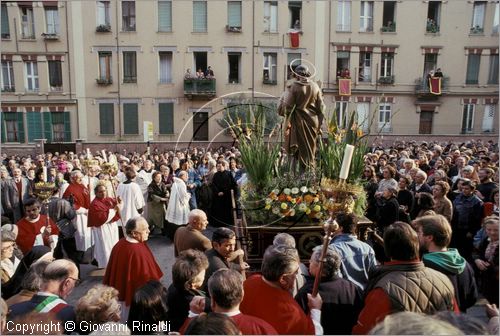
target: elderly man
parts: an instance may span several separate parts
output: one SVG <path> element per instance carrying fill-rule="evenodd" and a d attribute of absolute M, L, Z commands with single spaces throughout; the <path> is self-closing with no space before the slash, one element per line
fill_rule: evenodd
<path fill-rule="evenodd" d="M 426 267 L 419 259 L 419 243 L 417 234 L 409 224 L 397 221 L 386 229 L 384 235 L 384 246 L 385 252 L 390 261 L 370 274 L 370 280 L 366 289 L 365 305 L 358 318 L 357 324 L 353 329 L 353 334 L 367 334 L 375 325 L 383 320 L 386 316 L 397 312 L 406 311 L 428 314 L 433 314 L 439 311 L 458 309 L 455 302 L 453 286 L 449 279 L 442 273 Z"/>
<path fill-rule="evenodd" d="M 30 184 L 27 178 L 23 177 L 19 168 L 15 167 L 12 170 L 14 177 L 12 178 L 9 176 L 6 168 L 2 167 L 0 171 L 1 183 L 1 198 L 2 208 L 5 216 L 9 217 L 14 223 L 20 220 L 24 216 L 23 209 L 23 204 L 29 197 L 30 191 Z"/>
<path fill-rule="evenodd" d="M 203 235 L 202 231 L 206 229 L 208 222 L 207 217 L 204 211 L 198 209 L 190 210 L 188 217 L 189 224 L 185 227 L 181 227 L 175 232 L 174 241 L 174 252 L 176 258 L 182 250 L 193 249 L 203 252 L 211 248 L 211 241 L 207 237 Z"/>
<path fill-rule="evenodd" d="M 135 292 L 147 282 L 151 280 L 159 281 L 163 274 L 152 253 L 146 242 L 149 236 L 149 225 L 143 217 L 139 216 L 128 220 L 126 224 L 126 237 L 122 239 L 113 247 L 106 270 L 103 282 L 106 285 L 116 288 L 119 292 L 119 298 L 124 304 L 122 311 L 122 321 L 126 321 L 132 300 Z"/>
<path fill-rule="evenodd" d="M 70 178 L 71 182 L 63 194 L 63 198 L 70 200 L 70 203 L 73 202 L 73 206 L 77 213 L 75 237 L 76 247 L 76 251 L 86 252 L 91 246 L 91 233 L 90 228 L 87 227 L 88 215 L 88 211 L 90 204 L 90 194 L 88 189 L 83 183 L 83 176 L 82 172 L 78 170 L 71 171 Z"/>
<path fill-rule="evenodd" d="M 88 226 L 91 227 L 94 243 L 94 258 L 97 262 L 99 268 L 106 268 L 112 249 L 119 239 L 118 228 L 117 222 L 120 217 L 120 211 L 123 205 L 120 199 L 117 200 L 107 197 L 107 189 L 104 184 L 100 184 L 95 187 L 95 193 L 96 197 L 90 205 L 89 214 Z"/>
<path fill-rule="evenodd" d="M 43 280 L 39 292 L 28 301 L 15 304 L 10 307 L 9 319 L 12 320 L 18 317 L 28 314 L 32 312 L 37 313 L 54 313 L 57 319 L 63 322 L 71 321 L 75 321 L 75 313 L 74 308 L 64 301 L 64 300 L 72 291 L 79 281 L 78 278 L 79 274 L 76 265 L 71 261 L 64 259 L 59 259 L 49 264 L 43 272 L 42 279 Z M 68 333 L 74 330 L 66 330 Z"/>
<path fill-rule="evenodd" d="M 300 335 L 307 334 L 313 334 L 320 335 L 324 333 L 320 323 L 322 301 L 320 295 L 313 298 L 309 293 L 308 298 L 308 305 L 310 309 L 310 316 L 306 315 L 302 309 L 289 293 L 295 284 L 295 278 L 298 272 L 300 260 L 296 249 L 281 245 L 279 246 L 269 246 L 264 254 L 262 266 L 262 274 L 250 276 L 244 283 L 244 297 L 240 307 L 242 313 L 261 318 L 275 328 L 278 333 L 283 335 L 294 334 Z"/>
<path fill-rule="evenodd" d="M 26 217 L 17 222 L 18 230 L 18 234 L 16 239 L 16 243 L 25 256 L 34 246 L 43 245 L 50 247 L 52 250 L 56 247 L 58 240 L 59 229 L 52 219 L 45 215 L 40 214 L 41 205 L 37 199 L 32 198 L 25 202 L 25 209 Z"/>

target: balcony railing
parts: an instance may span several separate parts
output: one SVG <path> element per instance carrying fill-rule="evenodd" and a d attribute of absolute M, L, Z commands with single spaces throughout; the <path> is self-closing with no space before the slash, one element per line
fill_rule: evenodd
<path fill-rule="evenodd" d="M 107 24 L 101 24 L 96 27 L 96 32 L 111 32 L 111 26 Z"/>
<path fill-rule="evenodd" d="M 418 94 L 430 94 L 430 92 L 428 80 L 426 77 L 420 77 L 415 80 L 415 92 Z M 441 86 L 441 92 L 447 91 L 449 87 L 449 84 L 450 78 L 446 76 L 447 77 L 442 77 Z"/>
<path fill-rule="evenodd" d="M 428 19 L 428 21 L 426 27 L 426 32 L 428 33 L 432 33 L 436 34 L 439 33 L 440 29 L 439 25 L 431 19 Z"/>
<path fill-rule="evenodd" d="M 96 83 L 99 85 L 109 85 L 113 83 L 113 81 L 111 77 L 101 77 L 103 78 L 98 78 L 96 79 Z"/>
<path fill-rule="evenodd" d="M 385 76 L 379 77 L 378 82 L 378 83 L 383 85 L 386 84 L 394 84 L 394 75 L 390 76 Z"/>
<path fill-rule="evenodd" d="M 476 25 L 476 26 L 470 28 L 470 33 L 471 35 L 484 34 L 484 28 L 479 26 L 480 25 Z"/>
<path fill-rule="evenodd" d="M 59 35 L 56 33 L 43 33 L 41 34 L 45 41 L 46 40 L 59 40 Z"/>
<path fill-rule="evenodd" d="M 216 81 L 214 78 L 210 79 L 199 79 L 193 78 L 191 79 L 184 79 L 184 94 L 188 99 L 199 98 L 210 98 L 216 96 Z"/>
<path fill-rule="evenodd" d="M 15 92 L 15 87 L 13 86 L 8 85 L 4 85 L 3 87 L 2 85 L 1 92 Z"/>
<path fill-rule="evenodd" d="M 226 32 L 228 32 L 241 33 L 242 31 L 242 27 L 240 26 L 232 26 L 226 25 Z"/>
<path fill-rule="evenodd" d="M 396 23 L 394 22 L 390 22 L 386 25 L 381 27 L 380 31 L 383 32 L 395 32 L 396 30 Z"/>

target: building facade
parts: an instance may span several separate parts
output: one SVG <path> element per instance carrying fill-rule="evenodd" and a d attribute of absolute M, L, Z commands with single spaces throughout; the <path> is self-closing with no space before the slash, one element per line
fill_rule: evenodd
<path fill-rule="evenodd" d="M 498 134 L 498 37 L 499 5 L 496 1 L 169 1 L 108 1 L 2 1 L 2 143 L 4 148 L 32 148 L 37 139 L 47 139 L 46 148 L 83 141 L 108 147 L 119 143 L 134 149 L 133 144 L 144 144 L 144 121 L 153 124 L 152 141 L 185 146 L 189 144 L 226 143 L 231 141 L 220 121 L 227 106 L 247 102 L 252 98 L 276 104 L 294 67 L 302 63 L 308 65 L 323 88 L 328 116 L 336 114 L 341 121 L 354 111 L 365 131 L 392 139 L 404 136 L 426 139 L 439 136 L 443 139 L 470 135 L 475 138 Z M 438 69 L 442 70 L 442 95 L 429 94 L 427 74 Z M 350 80 L 351 95 L 340 95 L 338 83 L 341 78 Z M 207 79 L 194 78 L 198 70 L 209 75 Z"/>

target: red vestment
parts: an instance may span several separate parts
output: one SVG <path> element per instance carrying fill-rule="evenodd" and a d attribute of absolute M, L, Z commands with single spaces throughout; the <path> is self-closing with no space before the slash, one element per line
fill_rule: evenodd
<path fill-rule="evenodd" d="M 77 210 L 81 207 L 86 208 L 84 209 L 89 209 L 90 203 L 90 197 L 88 189 L 82 184 L 72 183 L 67 187 L 63 195 L 63 198 L 68 199 L 72 194 L 74 201 L 74 209 Z"/>
<path fill-rule="evenodd" d="M 130 306 L 134 295 L 137 289 L 141 287 L 147 282 L 151 280 L 159 281 L 163 274 L 150 249 L 146 243 L 137 243 L 129 242 L 126 238 L 122 238 L 113 248 L 107 266 L 103 282 L 103 284 L 116 288 L 119 292 L 119 301 L 125 301 L 126 306 Z"/>
<path fill-rule="evenodd" d="M 89 209 L 87 227 L 99 227 L 108 222 L 109 210 L 113 209 L 117 205 L 116 201 L 112 198 L 107 197 L 102 199 L 96 198 L 92 201 Z M 116 212 L 115 216 L 112 218 L 111 222 L 116 222 L 119 218 L 119 212 Z"/>
<path fill-rule="evenodd" d="M 36 222 L 31 222 L 24 218 L 23 218 L 17 222 L 18 230 L 18 234 L 16 239 L 16 243 L 21 250 L 24 255 L 26 255 L 32 249 L 35 242 L 36 236 L 39 235 L 42 227 L 47 226 L 47 216 L 42 214 Z M 55 235 L 56 237 L 59 233 L 59 229 L 52 219 L 48 218 L 49 227 L 51 228 L 50 234 L 43 234 L 42 236 L 44 243 L 44 245 L 50 247 L 50 243 L 49 239 L 50 235 Z"/>
<path fill-rule="evenodd" d="M 240 313 L 236 315 L 230 316 L 237 326 L 243 335 L 277 335 L 278 333 L 269 323 L 259 318 L 249 315 Z M 179 331 L 180 335 L 184 335 L 187 328 L 193 317 L 188 317 L 183 324 Z"/>
<path fill-rule="evenodd" d="M 315 329 L 312 321 L 293 298 L 289 292 L 280 288 L 274 287 L 264 282 L 261 275 L 253 275 L 244 282 L 244 297 L 240 307 L 242 313 L 258 317 L 269 323 L 280 334 L 315 335 Z"/>

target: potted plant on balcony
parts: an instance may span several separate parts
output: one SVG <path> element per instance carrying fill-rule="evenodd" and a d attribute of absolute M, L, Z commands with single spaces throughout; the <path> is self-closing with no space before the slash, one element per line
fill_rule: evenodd
<path fill-rule="evenodd" d="M 96 27 L 96 32 L 110 32 L 111 30 L 111 26 L 108 24 L 101 24 Z"/>
<path fill-rule="evenodd" d="M 59 38 L 59 37 L 57 33 L 42 33 L 41 36 L 46 40 L 58 40 Z"/>
<path fill-rule="evenodd" d="M 113 83 L 111 82 L 113 82 L 111 77 L 101 77 L 96 79 L 96 83 L 100 85 L 109 85 Z"/>
<path fill-rule="evenodd" d="M 471 27 L 470 30 L 470 34 L 483 34 L 484 32 L 484 28 L 483 28 L 478 25 Z"/>
<path fill-rule="evenodd" d="M 394 76 L 383 76 L 379 78 L 378 81 L 379 84 L 393 84 L 394 82 Z"/>
<path fill-rule="evenodd" d="M 396 23 L 394 22 L 388 21 L 387 24 L 381 27 L 381 32 L 395 32 L 396 30 Z"/>

